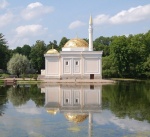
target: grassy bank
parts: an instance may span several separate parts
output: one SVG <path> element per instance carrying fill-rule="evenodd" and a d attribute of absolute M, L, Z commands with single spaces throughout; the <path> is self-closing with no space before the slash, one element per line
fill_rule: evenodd
<path fill-rule="evenodd" d="M 137 79 L 125 78 L 111 78 L 111 80 L 120 81 L 142 81 L 144 80 Z"/>
<path fill-rule="evenodd" d="M 27 79 L 27 78 L 24 80 L 21 78 L 17 79 L 15 80 L 17 80 L 17 84 L 37 84 L 42 82 L 43 81 L 32 79 Z M 0 85 L 3 85 L 4 84 L 6 79 L 0 79 Z M 10 77 L 9 79 L 11 79 Z M 12 79 L 13 81 L 13 78 Z"/>
<path fill-rule="evenodd" d="M 19 80 L 18 79 L 17 84 L 35 84 L 42 83 L 42 81 L 36 80 Z"/>

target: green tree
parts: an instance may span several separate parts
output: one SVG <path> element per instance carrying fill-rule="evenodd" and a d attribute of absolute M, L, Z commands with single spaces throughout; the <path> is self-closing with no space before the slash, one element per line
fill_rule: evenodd
<path fill-rule="evenodd" d="M 25 74 L 27 70 L 29 67 L 29 61 L 26 56 L 22 55 L 17 53 L 18 54 L 14 54 L 13 56 L 10 60 L 7 65 L 7 69 L 11 74 L 15 74 L 19 77 L 20 74 Z"/>
<path fill-rule="evenodd" d="M 150 53 L 149 56 L 146 61 L 145 63 L 144 61 L 144 72 L 147 77 L 150 78 Z"/>
<path fill-rule="evenodd" d="M 29 54 L 30 56 L 31 48 L 29 45 L 24 45 L 22 48 L 22 55 L 24 55 L 29 59 L 30 59 Z"/>
<path fill-rule="evenodd" d="M 13 51 L 14 54 L 19 53 L 17 54 L 22 54 L 22 48 L 20 47 L 15 47 L 17 48 L 13 50 Z"/>
<path fill-rule="evenodd" d="M 65 37 L 63 37 L 60 42 L 59 45 L 59 52 L 61 50 L 63 46 L 67 43 L 69 39 L 68 39 Z"/>
<path fill-rule="evenodd" d="M 110 53 L 112 57 L 114 65 L 114 67 L 115 65 L 118 72 L 118 74 L 122 77 L 123 77 L 127 76 L 129 68 L 128 56 L 127 52 L 128 53 L 127 37 L 125 36 L 118 36 L 120 37 L 114 36 L 116 37 L 113 37 L 112 43 L 110 45 Z"/>
<path fill-rule="evenodd" d="M 57 41 L 56 40 L 52 41 L 54 42 L 50 41 L 46 48 L 46 51 L 48 51 L 48 50 L 53 48 L 59 51 L 59 46 L 58 48 Z"/>
<path fill-rule="evenodd" d="M 109 46 L 111 42 L 111 38 L 107 37 L 100 36 L 99 38 L 95 39 L 94 43 L 93 41 L 94 49 L 96 51 L 101 51 L 102 49 L 103 53 L 103 57 L 111 55 L 110 54 L 110 46 Z"/>
<path fill-rule="evenodd" d="M 117 70 L 115 66 L 114 67 L 113 58 L 110 56 L 105 56 L 107 57 L 103 57 L 102 60 L 102 74 L 103 78 L 118 77 Z"/>
<path fill-rule="evenodd" d="M 142 77 L 142 76 L 144 73 L 144 65 L 143 65 L 147 58 L 149 53 L 147 52 L 147 48 L 145 44 L 145 36 L 142 34 L 138 34 L 136 35 L 135 35 L 131 38 L 129 43 L 128 44 L 128 55 L 129 69 L 128 73 L 133 77 Z"/>
<path fill-rule="evenodd" d="M 1 32 L 0 35 L 0 69 L 2 69 L 6 70 L 7 68 L 7 63 L 10 58 L 10 53 L 8 48 L 7 43 L 5 39 L 3 34 Z"/>
<path fill-rule="evenodd" d="M 44 41 L 42 41 L 38 40 L 37 42 L 36 40 L 35 46 L 34 44 L 31 48 L 30 58 L 31 64 L 36 71 L 38 71 L 39 74 L 41 70 L 41 69 L 45 69 L 45 60 L 44 55 L 46 51 L 46 43 L 45 45 Z"/>

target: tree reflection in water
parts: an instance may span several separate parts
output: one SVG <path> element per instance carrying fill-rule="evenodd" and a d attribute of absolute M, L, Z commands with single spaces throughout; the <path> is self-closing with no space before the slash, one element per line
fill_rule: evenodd
<path fill-rule="evenodd" d="M 130 118 L 134 118 L 134 119 L 142 121 L 144 120 L 148 120 L 149 123 L 150 121 L 150 89 L 149 84 L 146 84 L 138 82 L 127 82 L 129 83 L 123 82 L 121 82 L 115 85 L 111 85 L 103 86 L 102 95 L 103 109 L 105 109 L 106 108 L 111 110 L 117 117 L 124 118 L 127 116 Z"/>
<path fill-rule="evenodd" d="M 0 116 L 2 116 L 3 115 L 6 108 L 6 103 L 8 102 L 7 95 L 7 91 L 9 87 L 5 88 L 7 87 L 0 86 Z"/>
<path fill-rule="evenodd" d="M 12 103 L 15 106 L 20 106 L 26 104 L 30 99 L 35 102 L 35 103 L 37 107 L 44 106 L 44 103 L 45 97 L 43 93 L 42 95 L 40 89 L 37 88 L 37 85 L 18 85 L 14 88 L 15 87 L 10 87 L 8 90 L 7 94 L 8 98 Z"/>

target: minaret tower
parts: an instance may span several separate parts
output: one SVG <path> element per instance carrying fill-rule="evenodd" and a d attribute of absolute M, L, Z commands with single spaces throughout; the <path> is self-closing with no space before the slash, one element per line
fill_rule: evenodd
<path fill-rule="evenodd" d="M 89 23 L 89 51 L 93 51 L 93 25 L 92 16 L 90 16 Z"/>

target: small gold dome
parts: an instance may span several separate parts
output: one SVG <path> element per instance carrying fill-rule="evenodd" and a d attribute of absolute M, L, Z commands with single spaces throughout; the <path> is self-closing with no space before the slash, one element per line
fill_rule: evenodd
<path fill-rule="evenodd" d="M 66 119 L 68 119 L 70 121 L 77 123 L 83 122 L 88 116 L 87 114 L 72 114 L 69 113 L 65 114 Z"/>
<path fill-rule="evenodd" d="M 48 54 L 58 54 L 59 52 L 55 49 L 51 49 L 46 52 Z"/>
<path fill-rule="evenodd" d="M 50 109 L 46 111 L 48 112 L 47 113 L 54 115 L 56 114 L 58 110 L 54 109 Z"/>
<path fill-rule="evenodd" d="M 76 39 L 72 39 L 67 42 L 64 46 L 64 48 L 71 48 L 84 47 L 85 48 L 86 47 L 87 48 L 88 47 L 88 43 L 84 40 L 83 39 L 75 38 Z"/>

